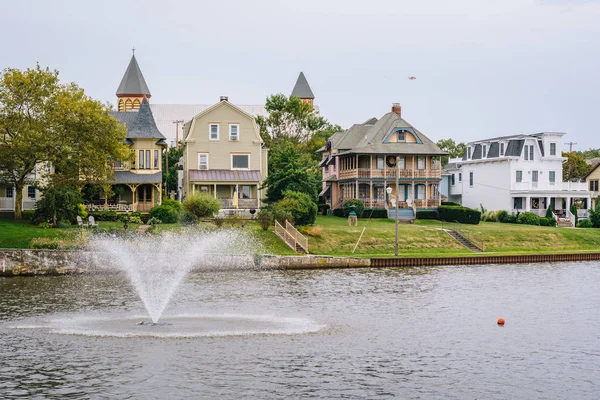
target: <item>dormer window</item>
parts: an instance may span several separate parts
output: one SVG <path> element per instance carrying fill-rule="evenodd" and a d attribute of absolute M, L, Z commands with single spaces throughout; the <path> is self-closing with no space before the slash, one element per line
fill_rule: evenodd
<path fill-rule="evenodd" d="M 484 145 L 482 147 L 483 151 L 482 149 L 482 158 L 486 158 L 487 154 L 487 147 L 488 146 Z"/>
<path fill-rule="evenodd" d="M 550 143 L 550 155 L 552 156 L 556 156 L 556 143 Z"/>
<path fill-rule="evenodd" d="M 504 156 L 504 143 L 500 143 L 500 156 Z"/>
<path fill-rule="evenodd" d="M 468 147 L 468 152 L 467 159 L 471 159 L 472 153 L 472 148 L 470 147 Z"/>
<path fill-rule="evenodd" d="M 406 140 L 406 135 L 405 131 L 398 131 L 397 134 L 397 142 L 405 142 Z"/>

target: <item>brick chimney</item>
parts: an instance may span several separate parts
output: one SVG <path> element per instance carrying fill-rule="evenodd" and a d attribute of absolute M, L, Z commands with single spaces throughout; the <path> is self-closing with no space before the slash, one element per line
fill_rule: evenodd
<path fill-rule="evenodd" d="M 220 102 L 224 101 L 228 101 L 228 96 L 220 96 Z"/>
<path fill-rule="evenodd" d="M 401 116 L 401 104 L 399 103 L 393 103 L 392 106 L 392 112 L 396 113 L 399 116 Z"/>

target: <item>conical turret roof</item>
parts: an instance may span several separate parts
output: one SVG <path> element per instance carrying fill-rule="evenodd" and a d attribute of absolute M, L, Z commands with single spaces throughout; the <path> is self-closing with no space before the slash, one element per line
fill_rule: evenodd
<path fill-rule="evenodd" d="M 301 99 L 315 99 L 314 95 L 307 81 L 303 72 L 300 72 L 296 83 L 291 94 L 293 96 L 295 96 Z"/>
<path fill-rule="evenodd" d="M 134 55 L 133 55 L 127 69 L 117 90 L 116 95 L 144 95 L 148 97 L 151 95 L 145 80 Z"/>

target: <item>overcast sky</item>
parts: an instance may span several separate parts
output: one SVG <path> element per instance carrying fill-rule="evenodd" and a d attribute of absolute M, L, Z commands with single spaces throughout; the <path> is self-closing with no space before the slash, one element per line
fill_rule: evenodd
<path fill-rule="evenodd" d="M 323 116 L 345 128 L 389 111 L 393 102 L 401 102 L 404 118 L 434 140 L 450 137 L 462 142 L 494 136 L 545 131 L 566 131 L 565 141 L 577 142 L 576 149 L 600 148 L 598 121 L 600 110 L 600 0 L 412 0 L 351 0 L 253 1 L 247 0 L 209 1 L 20 1 L 3 1 L 0 16 L 0 67 L 28 68 L 38 63 L 60 70 L 61 79 L 78 83 L 92 97 L 116 104 L 115 92 L 129 61 L 133 47 L 155 103 L 216 103 L 220 95 L 227 95 L 234 104 L 263 104 L 267 95 L 280 92 L 289 95 L 300 70 L 305 72 Z"/>

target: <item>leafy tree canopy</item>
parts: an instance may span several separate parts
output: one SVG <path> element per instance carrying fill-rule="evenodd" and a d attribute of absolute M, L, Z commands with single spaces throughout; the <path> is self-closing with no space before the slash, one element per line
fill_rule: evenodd
<path fill-rule="evenodd" d="M 583 157 L 584 159 L 589 160 L 595 158 L 600 158 L 600 148 L 596 149 L 589 149 L 582 151 L 577 151 L 576 153 Z"/>
<path fill-rule="evenodd" d="M 124 160 L 129 152 L 123 144 L 127 130 L 109 115 L 107 106 L 86 96 L 83 90 L 73 83 L 60 84 L 57 71 L 44 70 L 38 65 L 32 69 L 22 70 L 7 68 L 0 76 L 0 172 L 0 180 L 15 187 L 16 202 L 15 219 L 22 219 L 21 203 L 23 187 L 28 184 L 40 184 L 39 179 L 50 172 L 53 165 L 56 173 L 50 177 L 50 183 L 56 185 L 67 185 L 80 188 L 85 182 L 106 181 L 110 172 L 107 161 L 111 158 Z M 31 174 L 38 167 L 37 173 Z"/>
<path fill-rule="evenodd" d="M 462 157 L 467 150 L 466 144 L 462 142 L 457 143 L 452 139 L 441 139 L 435 144 L 441 149 L 449 154 L 446 156 L 442 156 L 442 166 L 446 166 L 449 162 L 449 158 L 457 158 Z"/>
<path fill-rule="evenodd" d="M 162 153 L 162 162 L 163 170 L 162 168 L 163 180 L 166 183 L 165 188 L 164 195 L 169 196 L 170 191 L 176 191 L 178 182 L 177 181 L 177 170 L 182 170 L 183 166 L 179 164 L 179 160 L 183 157 L 183 145 L 178 148 L 174 147 L 170 147 L 167 151 Z M 166 161 L 168 156 L 168 162 Z"/>
<path fill-rule="evenodd" d="M 587 164 L 586 160 L 580 155 L 575 152 L 563 152 L 562 155 L 563 157 L 567 157 L 567 161 L 563 163 L 563 180 L 568 181 L 581 181 L 586 174 L 591 170 L 591 166 Z"/>

